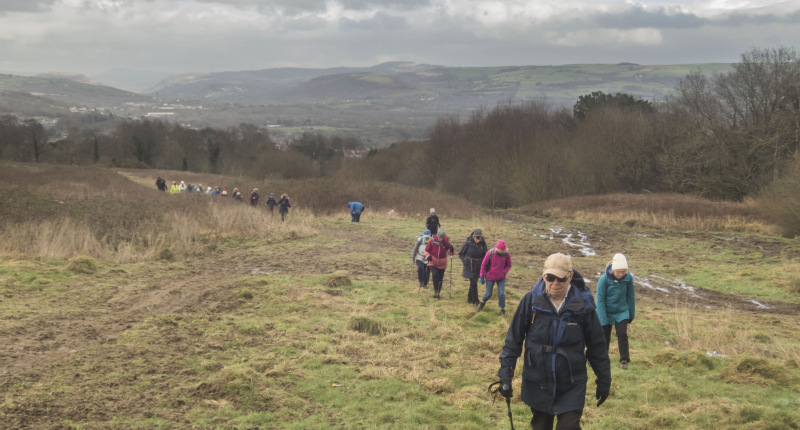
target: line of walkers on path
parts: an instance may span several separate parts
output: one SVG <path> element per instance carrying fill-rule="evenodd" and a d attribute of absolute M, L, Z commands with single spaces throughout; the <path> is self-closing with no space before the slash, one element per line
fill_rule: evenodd
<path fill-rule="evenodd" d="M 530 407 L 532 414 L 531 425 L 533 429 L 551 430 L 557 419 L 556 429 L 579 429 L 585 403 L 588 377 L 587 364 L 591 365 L 596 377 L 596 407 L 601 406 L 610 395 L 611 379 L 609 352 L 612 329 L 616 329 L 620 368 L 627 371 L 630 360 L 627 329 L 635 317 L 635 299 L 633 279 L 625 255 L 619 253 L 614 256 L 597 283 L 596 300 L 583 277 L 573 268 L 571 256 L 556 252 L 545 260 L 542 276 L 521 300 L 509 326 L 500 359 L 499 380 L 494 391 L 506 398 L 511 420 L 510 399 L 513 395 L 513 382 L 517 360 L 524 353 L 521 390 L 523 402 Z M 505 317 L 505 278 L 512 266 L 511 257 L 506 242 L 500 239 L 494 248 L 488 250 L 481 229 L 476 229 L 467 237 L 458 253 L 463 265 L 462 276 L 470 281 L 467 302 L 476 305 L 476 312 L 480 312 L 492 295 L 493 286 L 497 284 L 500 314 Z M 428 286 L 429 269 L 434 276 L 434 297 L 438 299 L 448 254 L 453 256 L 453 246 L 437 218 L 426 220 L 426 230 L 418 238 L 412 257 L 418 269 L 419 288 Z M 477 299 L 477 282 L 487 285 L 483 298 Z M 431 227 L 440 228 L 434 234 Z"/>
<path fill-rule="evenodd" d="M 228 192 L 225 188 L 217 187 L 208 187 L 206 191 L 202 191 L 202 184 L 198 184 L 198 186 L 188 185 L 182 180 L 179 184 L 174 180 L 168 190 L 172 194 L 178 194 L 184 192 L 194 192 L 205 195 L 224 196 L 228 196 Z M 274 193 L 270 193 L 268 198 L 266 199 L 265 204 L 271 215 L 274 213 L 274 209 L 277 205 L 281 218 L 284 222 L 291 206 L 290 201 L 287 194 L 283 194 L 280 199 L 276 201 Z M 258 188 L 254 188 L 249 197 L 249 204 L 254 207 L 258 207 L 258 202 L 260 198 Z M 159 176 L 155 183 L 158 190 L 167 192 L 168 188 L 165 180 Z M 234 188 L 231 197 L 235 200 L 243 202 L 243 195 L 238 188 Z"/>
<path fill-rule="evenodd" d="M 462 276 L 470 281 L 467 300 L 469 304 L 476 306 L 476 311 L 480 312 L 491 297 L 495 286 L 497 286 L 500 311 L 501 316 L 505 316 L 505 278 L 512 265 L 511 258 L 505 241 L 499 240 L 494 248 L 488 249 L 481 230 L 476 228 L 466 239 L 459 250 L 458 255 L 463 264 Z M 412 264 L 416 264 L 419 284 L 419 288 L 427 288 L 430 278 L 433 277 L 434 297 L 439 300 L 443 283 L 444 275 L 448 265 L 448 256 L 452 257 L 455 253 L 449 237 L 440 222 L 434 208 L 430 208 L 430 215 L 426 220 L 426 230 L 418 238 L 412 254 Z M 482 299 L 478 299 L 478 281 L 486 286 Z"/>

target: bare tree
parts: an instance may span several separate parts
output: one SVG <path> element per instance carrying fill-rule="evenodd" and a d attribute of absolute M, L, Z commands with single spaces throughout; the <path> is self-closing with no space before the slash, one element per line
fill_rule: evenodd
<path fill-rule="evenodd" d="M 42 152 L 46 149 L 45 147 L 47 140 L 47 133 L 41 123 L 34 119 L 28 119 L 24 121 L 24 124 L 25 135 L 33 155 L 33 161 L 39 163 Z"/>

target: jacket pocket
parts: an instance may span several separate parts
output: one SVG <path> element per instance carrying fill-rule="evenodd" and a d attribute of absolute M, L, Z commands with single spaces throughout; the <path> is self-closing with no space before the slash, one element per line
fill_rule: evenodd
<path fill-rule="evenodd" d="M 526 349 L 525 359 L 522 377 L 527 381 L 542 386 L 542 389 L 546 388 L 545 385 L 545 380 L 546 368 L 544 360 L 544 353 L 541 347 L 534 347 Z"/>

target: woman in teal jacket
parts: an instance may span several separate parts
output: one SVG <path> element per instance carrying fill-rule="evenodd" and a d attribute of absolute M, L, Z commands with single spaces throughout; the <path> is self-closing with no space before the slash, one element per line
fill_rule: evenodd
<path fill-rule="evenodd" d="M 621 369 L 627 369 L 630 361 L 627 327 L 633 320 L 635 316 L 635 299 L 633 279 L 629 272 L 626 257 L 618 253 L 613 258 L 611 263 L 607 266 L 605 274 L 599 279 L 596 292 L 597 302 L 597 313 L 605 335 L 607 347 L 610 345 L 612 326 L 616 328 L 620 358 L 620 365 Z"/>

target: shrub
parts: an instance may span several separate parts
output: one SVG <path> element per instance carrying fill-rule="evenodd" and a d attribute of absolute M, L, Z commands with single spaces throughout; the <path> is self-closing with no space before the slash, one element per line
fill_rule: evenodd
<path fill-rule="evenodd" d="M 174 256 L 173 252 L 168 248 L 163 248 L 158 254 L 158 258 L 161 260 L 169 261 L 173 261 L 175 257 Z"/>
<path fill-rule="evenodd" d="M 795 237 L 800 235 L 800 171 L 796 170 L 795 171 L 780 179 L 773 183 L 758 199 L 770 220 L 780 227 L 782 236 L 791 237 Z"/>

